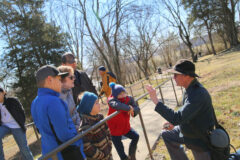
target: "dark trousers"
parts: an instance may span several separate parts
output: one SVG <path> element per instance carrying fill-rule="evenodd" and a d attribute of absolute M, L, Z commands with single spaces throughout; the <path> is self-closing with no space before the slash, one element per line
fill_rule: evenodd
<path fill-rule="evenodd" d="M 182 144 L 184 144 L 184 140 L 183 137 L 179 137 L 180 131 L 180 130 L 179 126 L 175 126 L 173 130 L 168 131 L 168 130 L 162 132 L 162 137 L 164 141 L 170 155 L 171 159 L 172 160 L 188 160 L 188 158 L 185 153 Z M 191 150 L 192 152 L 195 160 L 211 160 L 210 153 L 208 152 L 199 151 L 192 149 Z"/>
<path fill-rule="evenodd" d="M 125 135 L 124 136 L 131 139 L 132 140 L 129 147 L 129 155 L 134 155 L 136 154 L 137 144 L 139 139 L 139 135 L 136 131 L 131 128 L 129 132 Z M 118 154 L 121 159 L 122 160 L 124 160 L 128 158 L 129 157 L 125 154 L 124 149 L 124 147 L 122 141 L 122 136 L 112 136 L 112 141 L 116 149 Z"/>

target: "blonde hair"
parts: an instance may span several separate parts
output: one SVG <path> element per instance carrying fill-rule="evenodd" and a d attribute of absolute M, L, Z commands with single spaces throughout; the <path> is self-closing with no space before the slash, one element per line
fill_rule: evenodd
<path fill-rule="evenodd" d="M 74 71 L 72 67 L 68 66 L 59 66 L 58 69 L 61 73 L 62 72 L 74 73 Z"/>
<path fill-rule="evenodd" d="M 72 67 L 68 66 L 62 66 L 64 65 L 60 66 L 59 65 L 58 69 L 61 73 L 64 72 L 66 72 L 74 74 L 74 71 Z M 65 78 L 64 76 L 64 79 L 63 77 L 61 81 L 64 82 Z"/>

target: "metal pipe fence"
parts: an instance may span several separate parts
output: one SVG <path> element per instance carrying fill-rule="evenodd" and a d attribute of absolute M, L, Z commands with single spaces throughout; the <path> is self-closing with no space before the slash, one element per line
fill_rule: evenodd
<path fill-rule="evenodd" d="M 119 111 L 117 111 L 112 114 L 108 116 L 99 122 L 89 128 L 81 133 L 80 133 L 71 139 L 64 143 L 59 146 L 52 151 L 43 156 L 38 159 L 43 160 L 45 160 L 49 158 L 53 158 L 56 159 L 57 157 L 57 153 L 61 151 L 65 148 L 78 140 L 88 133 L 95 129 L 104 123 L 118 114 L 119 114 Z M 142 118 L 141 109 L 139 115 L 139 116 L 143 131 L 149 153 L 150 158 L 153 160 L 152 149 L 151 149 L 147 134 L 146 129 L 144 123 L 143 116 Z M 159 92 L 162 100 L 164 104 L 164 101 L 163 94 L 161 90 L 161 87 L 171 79 L 168 79 L 156 87 L 155 88 L 156 90 L 159 89 Z M 138 105 L 138 101 L 144 98 L 150 94 L 146 93 L 142 94 L 144 95 L 139 96 L 136 100 L 136 101 Z M 172 84 L 174 88 L 174 84 L 172 82 Z M 176 100 L 177 100 L 177 96 L 176 98 L 175 96 Z M 176 96 L 176 94 L 174 95 Z M 178 102 L 177 103 L 178 105 Z"/>
<path fill-rule="evenodd" d="M 119 111 L 117 111 L 112 114 L 108 116 L 102 120 L 97 123 L 86 130 L 80 133 L 71 139 L 64 143 L 59 146 L 50 152 L 45 155 L 40 157 L 40 158 L 38 159 L 43 160 L 50 158 L 57 159 L 57 153 L 61 151 L 65 148 L 78 140 L 84 136 L 88 133 L 95 129 L 101 125 L 105 123 L 110 119 L 114 117 L 118 114 L 119 114 Z M 167 77 L 166 75 L 166 80 L 160 84 L 155 87 L 156 91 L 158 88 L 161 99 L 164 104 L 165 103 L 162 90 L 162 86 L 169 81 L 171 81 L 177 105 L 179 105 L 179 104 L 173 81 L 172 82 L 172 77 L 169 78 L 169 74 Z M 148 138 L 146 130 L 144 123 L 143 117 L 140 110 L 139 116 L 141 124 L 146 142 L 149 153 L 150 158 L 153 160 L 152 152 Z M 144 86 L 143 82 L 148 79 L 144 79 L 136 83 L 138 84 L 141 83 L 141 86 L 144 91 L 144 94 L 140 95 L 135 101 L 139 104 L 139 100 L 143 99 L 144 98 L 149 95 L 149 94 L 145 92 Z M 36 126 L 35 127 L 34 122 L 24 125 L 27 127 L 31 127 L 32 126 L 37 139 L 38 140 L 40 139 L 39 136 Z M 134 96 L 133 93 L 132 86 L 137 85 L 135 84 L 134 84 L 131 86 L 125 88 L 130 88 L 131 95 Z M 158 85 L 158 81 L 156 76 L 155 75 L 155 79 Z"/>
<path fill-rule="evenodd" d="M 39 160 L 44 160 L 50 158 L 56 158 L 57 153 L 61 151 L 65 148 L 67 147 L 73 143 L 77 141 L 88 133 L 95 129 L 101 125 L 103 124 L 110 119 L 114 117 L 121 112 L 119 111 L 117 111 L 113 113 L 97 123 L 86 130 L 77 135 L 71 139 L 62 144 L 58 147 L 54 149 L 54 150 L 39 158 Z"/>

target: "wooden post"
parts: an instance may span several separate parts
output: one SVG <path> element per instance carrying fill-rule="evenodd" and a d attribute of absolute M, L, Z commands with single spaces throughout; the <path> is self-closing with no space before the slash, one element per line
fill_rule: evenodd
<path fill-rule="evenodd" d="M 157 85 L 158 85 L 158 80 L 156 74 L 155 77 Z"/>
<path fill-rule="evenodd" d="M 141 81 L 142 87 L 144 93 L 145 95 L 145 91 L 143 81 Z"/>
<path fill-rule="evenodd" d="M 173 89 L 175 96 L 177 104 L 177 106 L 179 106 L 179 102 L 178 101 L 176 92 L 172 78 L 171 77 L 171 81 Z"/>
<path fill-rule="evenodd" d="M 145 139 L 147 144 L 147 147 L 149 151 L 149 153 L 151 160 L 154 160 L 152 155 L 152 151 L 150 147 L 150 145 L 147 134 L 144 123 L 141 112 L 141 109 L 139 112 L 139 116 L 142 127 L 144 134 Z M 137 102 L 138 107 L 139 105 L 137 100 Z"/>
<path fill-rule="evenodd" d="M 130 87 L 130 91 L 133 98 L 134 96 L 130 85 L 129 89 Z"/>
<path fill-rule="evenodd" d="M 159 86 L 159 91 L 161 96 L 162 102 L 164 104 L 165 104 L 162 91 L 161 88 L 161 86 Z"/>

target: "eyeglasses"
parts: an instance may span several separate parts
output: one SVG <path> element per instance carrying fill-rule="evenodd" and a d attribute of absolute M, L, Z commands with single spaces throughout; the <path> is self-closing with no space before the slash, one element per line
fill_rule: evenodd
<path fill-rule="evenodd" d="M 75 80 L 75 76 L 73 74 L 72 76 L 68 76 L 69 79 L 71 80 Z"/>

